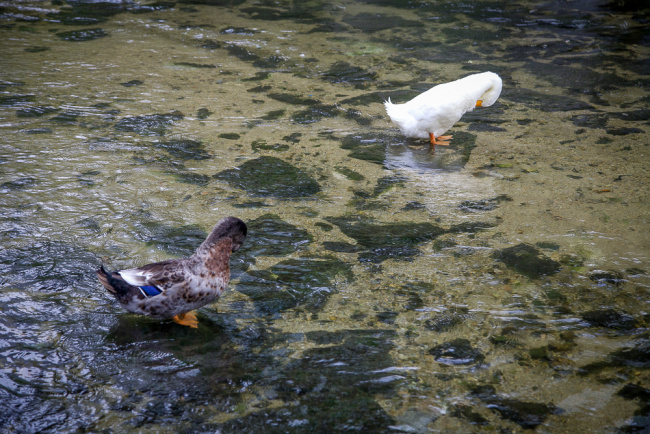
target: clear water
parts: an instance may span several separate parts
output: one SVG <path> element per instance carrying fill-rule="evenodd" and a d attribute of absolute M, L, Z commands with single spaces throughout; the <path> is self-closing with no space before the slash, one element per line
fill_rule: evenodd
<path fill-rule="evenodd" d="M 650 383 L 648 186 L 649 12 L 641 2 L 571 2 L 277 1 L 217 1 L 173 2 L 26 1 L 0 4 L 0 374 L 0 428 L 3 432 L 138 431 L 171 432 L 476 432 L 485 430 L 559 432 L 636 432 L 649 428 Z M 93 272 L 101 264 L 117 269 L 190 254 L 220 217 L 239 216 L 250 225 L 246 246 L 232 257 L 233 280 L 219 301 L 198 311 L 198 330 L 127 314 L 98 283 Z M 425 142 L 403 138 L 383 113 L 383 100 L 404 101 L 436 84 L 488 69 L 501 75 L 505 89 L 496 105 L 469 113 L 452 130 L 452 146 L 431 151 Z"/>

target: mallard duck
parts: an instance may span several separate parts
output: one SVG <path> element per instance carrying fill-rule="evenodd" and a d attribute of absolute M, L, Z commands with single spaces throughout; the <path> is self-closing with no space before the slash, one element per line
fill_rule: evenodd
<path fill-rule="evenodd" d="M 495 103 L 499 96 L 502 88 L 502 80 L 497 74 L 490 72 L 474 74 L 455 81 L 438 85 L 403 104 L 393 104 L 389 99 L 385 103 L 387 114 L 407 137 L 420 138 L 429 138 L 431 145 L 449 145 L 450 136 L 442 136 L 445 132 L 455 124 L 466 112 L 471 111 L 476 107 L 488 107 Z"/>
<path fill-rule="evenodd" d="M 198 322 L 195 314 L 191 311 L 210 303 L 220 296 L 228 284 L 230 277 L 229 261 L 231 253 L 237 251 L 242 245 L 246 237 L 247 227 L 243 221 L 234 217 L 228 217 L 219 221 L 205 241 L 201 244 L 192 256 L 182 259 L 175 259 L 149 264 L 141 267 L 112 272 L 107 272 L 103 266 L 97 271 L 99 280 L 127 311 L 156 318 L 165 319 L 172 318 L 177 324 L 198 328 Z"/>

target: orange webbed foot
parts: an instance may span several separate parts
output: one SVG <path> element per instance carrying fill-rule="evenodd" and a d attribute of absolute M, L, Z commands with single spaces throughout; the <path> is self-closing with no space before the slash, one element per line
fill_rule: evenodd
<path fill-rule="evenodd" d="M 178 324 L 191 327 L 192 328 L 198 328 L 198 321 L 196 315 L 193 311 L 184 313 L 175 316 L 171 319 Z"/>
<path fill-rule="evenodd" d="M 444 136 L 440 136 L 437 138 L 431 133 L 429 133 L 430 139 L 430 143 L 432 147 L 437 145 L 444 146 L 449 146 L 451 142 L 448 142 L 452 139 L 451 135 Z"/>

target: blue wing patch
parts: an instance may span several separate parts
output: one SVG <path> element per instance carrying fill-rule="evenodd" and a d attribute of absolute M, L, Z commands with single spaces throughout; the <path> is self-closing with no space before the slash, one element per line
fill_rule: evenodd
<path fill-rule="evenodd" d="M 150 297 L 158 295 L 162 292 L 161 290 L 154 286 L 142 286 L 138 288 L 142 289 L 141 290 L 145 295 Z"/>

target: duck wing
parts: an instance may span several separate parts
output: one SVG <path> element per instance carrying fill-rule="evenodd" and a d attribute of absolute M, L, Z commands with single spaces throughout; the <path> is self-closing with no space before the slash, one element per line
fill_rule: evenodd
<path fill-rule="evenodd" d="M 128 284 L 138 287 L 144 291 L 149 296 L 154 296 L 159 294 L 185 279 L 182 265 L 179 260 L 170 260 L 149 264 L 141 267 L 129 269 L 121 270 L 117 272 Z"/>

